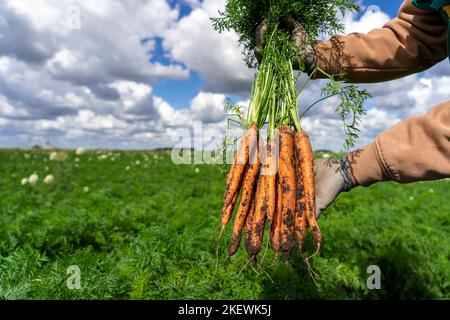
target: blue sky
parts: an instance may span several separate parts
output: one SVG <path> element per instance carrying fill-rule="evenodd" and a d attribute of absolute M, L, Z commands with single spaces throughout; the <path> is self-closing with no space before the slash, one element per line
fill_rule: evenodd
<path fill-rule="evenodd" d="M 402 3 L 404 1 L 402 0 L 373 0 L 369 1 L 363 1 L 363 6 L 367 7 L 371 5 L 376 5 L 380 7 L 383 11 L 389 14 L 389 16 L 394 17 L 397 15 L 398 9 Z"/>

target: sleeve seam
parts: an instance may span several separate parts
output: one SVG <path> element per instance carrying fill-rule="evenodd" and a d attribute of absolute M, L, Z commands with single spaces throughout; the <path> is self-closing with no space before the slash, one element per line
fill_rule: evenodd
<path fill-rule="evenodd" d="M 391 180 L 397 181 L 396 176 L 392 169 L 388 166 L 383 153 L 379 139 L 378 137 L 375 142 L 376 154 L 379 162 L 381 166 L 383 172 L 386 176 L 388 178 Z"/>
<path fill-rule="evenodd" d="M 440 62 L 441 61 L 436 61 L 432 60 L 429 64 L 423 64 L 423 63 L 410 68 L 402 67 L 404 68 L 382 68 L 384 69 L 379 68 L 361 67 L 353 67 L 355 68 L 349 67 L 347 68 L 343 67 L 344 71 L 349 70 L 355 70 L 360 71 L 364 70 L 371 71 L 409 71 L 414 72 L 414 70 L 434 65 Z"/>

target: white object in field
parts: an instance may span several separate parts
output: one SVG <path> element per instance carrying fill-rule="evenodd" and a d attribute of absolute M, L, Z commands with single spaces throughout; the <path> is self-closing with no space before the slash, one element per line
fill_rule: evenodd
<path fill-rule="evenodd" d="M 77 156 L 78 155 L 81 155 L 85 153 L 86 151 L 86 149 L 82 147 L 78 147 L 80 148 L 77 148 L 75 152 Z"/>
<path fill-rule="evenodd" d="M 54 182 L 54 176 L 52 175 L 47 175 L 44 179 L 44 183 L 46 184 L 50 184 Z"/>
<path fill-rule="evenodd" d="M 49 158 L 50 161 L 56 161 L 58 157 L 58 156 L 57 152 L 51 152 Z"/>
<path fill-rule="evenodd" d="M 39 179 L 39 176 L 35 173 L 33 174 L 28 178 L 28 182 L 33 185 L 36 184 Z"/>

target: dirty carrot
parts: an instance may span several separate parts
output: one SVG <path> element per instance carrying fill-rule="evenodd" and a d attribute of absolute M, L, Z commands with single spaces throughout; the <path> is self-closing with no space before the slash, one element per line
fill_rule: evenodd
<path fill-rule="evenodd" d="M 276 199 L 276 184 L 277 162 L 277 157 L 278 153 L 277 146 L 274 140 L 269 140 L 266 150 L 266 155 L 265 159 L 266 163 L 266 167 L 263 173 L 266 177 L 267 193 L 267 217 L 270 223 L 272 222 L 274 211 L 275 213 Z"/>
<path fill-rule="evenodd" d="M 271 226 L 270 237 L 271 243 L 274 250 L 277 255 L 281 248 L 281 221 L 282 217 L 281 202 L 281 186 L 279 180 L 277 176 L 276 183 L 276 203 L 275 210 Z"/>
<path fill-rule="evenodd" d="M 252 257 L 251 243 L 251 239 L 253 232 L 253 223 L 255 212 L 255 195 L 251 201 L 251 205 L 248 213 L 247 216 L 245 224 L 245 230 L 244 228 L 245 234 L 245 246 L 249 257 Z M 256 195 L 258 192 L 259 184 L 259 180 L 257 181 L 258 185 L 256 189 Z"/>
<path fill-rule="evenodd" d="M 231 203 L 230 204 L 226 209 L 226 210 L 222 212 L 221 221 L 221 222 L 223 226 L 227 225 L 227 224 L 231 218 L 233 212 L 239 195 L 239 191 L 237 192 L 236 192 Z"/>
<path fill-rule="evenodd" d="M 223 211 L 225 211 L 233 200 L 235 194 L 239 191 L 246 166 L 249 162 L 250 154 L 252 154 L 256 148 L 258 129 L 256 124 L 252 124 L 250 128 L 246 132 L 243 137 L 241 142 L 239 145 L 227 178 L 224 199 Z"/>
<path fill-rule="evenodd" d="M 294 216 L 296 201 L 295 175 L 294 152 L 294 136 L 290 127 L 286 126 L 281 126 L 279 136 L 280 144 L 279 167 L 279 175 L 281 194 L 281 210 L 282 214 L 281 229 L 281 249 L 286 261 L 290 259 L 295 244 L 294 221 Z"/>
<path fill-rule="evenodd" d="M 304 131 L 298 131 L 295 136 L 295 148 L 297 156 L 300 162 L 300 166 L 302 175 L 302 179 L 304 191 L 305 211 L 306 218 L 313 235 L 316 247 L 316 253 L 320 249 L 321 239 L 321 232 L 315 216 L 315 193 L 314 176 L 313 153 L 309 137 Z"/>
<path fill-rule="evenodd" d="M 307 228 L 307 220 L 305 212 L 305 203 L 303 181 L 301 169 L 300 162 L 298 155 L 295 158 L 296 187 L 296 206 L 294 216 L 294 226 L 299 255 L 303 255 L 302 250 L 303 244 L 306 236 Z"/>
<path fill-rule="evenodd" d="M 255 184 L 259 173 L 260 168 L 259 153 L 257 149 L 252 155 L 249 161 L 242 185 L 241 199 L 233 226 L 233 230 L 232 241 L 228 249 L 228 258 L 235 254 L 239 246 L 241 238 L 242 229 L 245 223 L 245 220 L 249 211 L 249 208 L 251 204 L 254 193 Z"/>
<path fill-rule="evenodd" d="M 257 192 L 255 198 L 255 208 L 254 217 L 252 223 L 252 230 L 251 239 L 248 250 L 251 258 L 255 259 L 260 250 L 264 232 L 266 218 L 267 212 L 267 197 L 268 193 L 267 186 L 267 176 L 261 174 L 259 178 Z"/>

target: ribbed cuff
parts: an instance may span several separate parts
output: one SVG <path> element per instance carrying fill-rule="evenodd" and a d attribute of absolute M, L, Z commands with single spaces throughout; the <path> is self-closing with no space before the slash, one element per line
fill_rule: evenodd
<path fill-rule="evenodd" d="M 376 141 L 360 149 L 352 152 L 347 155 L 347 158 L 350 164 L 350 168 L 352 173 L 352 182 L 354 186 L 360 185 L 365 186 L 369 186 L 377 182 L 382 181 L 392 180 L 386 171 L 383 166 L 382 156 L 380 152 Z"/>
<path fill-rule="evenodd" d="M 354 181 L 350 167 L 348 157 L 344 156 L 340 159 L 340 163 L 342 175 L 344 180 L 343 183 L 343 191 L 348 192 L 353 187 L 357 185 L 353 183 L 355 182 Z"/>

